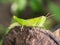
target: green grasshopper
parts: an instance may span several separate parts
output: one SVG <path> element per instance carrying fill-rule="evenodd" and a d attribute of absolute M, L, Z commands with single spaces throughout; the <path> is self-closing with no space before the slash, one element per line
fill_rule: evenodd
<path fill-rule="evenodd" d="M 37 27 L 35 26 L 39 27 L 43 27 L 45 20 L 46 22 L 46 17 L 44 16 L 39 17 L 30 19 L 25 19 L 27 20 L 19 18 L 15 16 L 13 16 L 13 19 L 19 23 L 19 24 L 23 26 L 26 26 Z"/>

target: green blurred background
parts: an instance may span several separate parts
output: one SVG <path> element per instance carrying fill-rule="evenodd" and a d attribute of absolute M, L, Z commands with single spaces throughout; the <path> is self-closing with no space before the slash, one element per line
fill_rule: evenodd
<path fill-rule="evenodd" d="M 12 18 L 13 15 L 15 15 L 20 18 L 29 19 L 30 18 L 38 17 L 43 15 L 46 16 L 47 15 L 47 13 L 51 13 L 51 17 L 50 18 L 47 18 L 47 20 L 45 24 L 46 26 L 45 27 L 47 27 L 47 29 L 56 30 L 57 29 L 60 28 L 60 0 L 38 0 L 36 1 L 36 0 L 26 0 L 27 1 L 26 7 L 24 9 L 20 7 L 24 7 L 25 5 L 22 6 L 23 3 L 17 3 L 18 2 L 22 0 L 18 0 L 16 1 L 16 0 L 0 0 L 0 39 L 2 39 L 3 36 L 4 36 L 5 32 L 7 32 L 7 30 L 8 28 L 7 28 L 11 24 Z M 12 8 L 13 10 L 11 10 L 11 7 L 13 3 L 16 3 L 19 8 L 17 10 L 16 7 Z M 22 9 L 21 11 L 20 9 Z M 23 1 L 22 2 L 23 2 Z M 0 42 L 1 43 L 1 42 Z M 1 44 L 0 45 L 1 45 Z"/>

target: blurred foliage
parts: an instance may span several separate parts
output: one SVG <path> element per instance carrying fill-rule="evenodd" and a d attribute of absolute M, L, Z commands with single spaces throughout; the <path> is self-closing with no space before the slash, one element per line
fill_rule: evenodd
<path fill-rule="evenodd" d="M 13 2 L 15 0 L 0 0 L 0 3 L 4 3 Z"/>
<path fill-rule="evenodd" d="M 0 45 L 2 45 L 3 39 L 4 37 L 9 31 L 8 27 L 3 26 L 5 25 L 0 25 Z"/>
<path fill-rule="evenodd" d="M 32 10 L 37 11 L 42 10 L 42 5 L 43 1 L 41 0 L 31 0 L 30 3 L 30 8 L 31 6 Z M 40 10 L 40 8 L 41 8 L 41 9 Z"/>
<path fill-rule="evenodd" d="M 6 35 L 8 32 L 9 31 L 8 28 L 3 25 L 0 25 L 0 39 L 2 39 L 2 37 Z"/>
<path fill-rule="evenodd" d="M 57 21 L 60 23 L 60 6 L 59 8 L 56 4 L 52 3 L 49 3 L 48 5 L 50 10 L 52 14 L 52 17 Z"/>
<path fill-rule="evenodd" d="M 15 0 L 12 4 L 11 8 L 11 12 L 16 15 L 18 15 L 18 13 L 20 13 L 25 10 L 27 4 L 27 0 Z M 19 16 L 20 16 L 20 15 L 19 14 Z"/>
<path fill-rule="evenodd" d="M 0 45 L 2 45 L 3 40 L 0 40 Z"/>
<path fill-rule="evenodd" d="M 31 1 L 23 0 L 17 0 L 19 1 L 15 0 L 12 5 L 11 7 L 11 11 L 13 15 L 17 15 L 16 16 L 21 18 L 21 16 L 23 13 L 22 12 L 26 11 L 26 7 L 30 8 L 31 10 L 28 9 L 27 13 L 31 13 L 28 15 L 31 17 L 35 17 L 36 16 L 38 12 L 42 15 L 45 15 L 46 13 L 46 12 L 43 6 L 43 1 L 41 0 L 29 0 Z M 29 11 L 31 12 L 28 12 Z M 24 15 L 23 14 L 23 16 L 24 16 Z"/>

